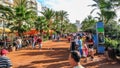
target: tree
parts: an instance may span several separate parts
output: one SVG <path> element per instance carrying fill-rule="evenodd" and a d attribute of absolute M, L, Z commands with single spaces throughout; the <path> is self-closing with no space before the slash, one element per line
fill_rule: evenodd
<path fill-rule="evenodd" d="M 117 37 L 117 33 L 118 35 L 120 31 L 119 27 L 120 28 L 116 21 L 112 20 L 110 20 L 110 22 L 106 24 L 105 25 L 104 29 L 105 27 L 105 35 L 109 35 L 110 37 L 115 36 Z"/>
<path fill-rule="evenodd" d="M 61 30 L 61 22 L 60 15 L 60 11 L 55 11 L 54 20 L 53 24 L 53 28 L 51 28 L 55 31 L 60 32 Z"/>
<path fill-rule="evenodd" d="M 66 33 L 72 33 L 77 32 L 77 26 L 75 24 L 69 23 L 67 26 Z"/>
<path fill-rule="evenodd" d="M 104 0 L 92 0 L 97 4 L 90 5 L 93 7 L 97 7 L 95 8 L 91 11 L 91 13 L 95 11 L 93 10 L 99 9 L 100 10 L 100 14 L 99 11 L 97 14 L 101 17 L 96 17 L 100 20 L 98 21 L 103 21 L 104 23 L 108 23 L 110 19 L 113 19 L 116 15 L 113 4 L 112 2 Z"/>
<path fill-rule="evenodd" d="M 50 25 L 52 22 L 53 17 L 54 15 L 54 11 L 52 9 L 46 8 L 45 10 L 41 12 L 45 18 L 48 24 L 48 27 L 50 27 Z"/>
<path fill-rule="evenodd" d="M 13 16 L 13 13 L 11 7 L 0 5 L 0 13 L 5 16 L 6 20 L 10 20 Z M 2 17 L 1 16 L 1 18 L 2 18 Z"/>
<path fill-rule="evenodd" d="M 66 11 L 62 10 L 60 12 L 59 10 L 60 18 L 61 28 L 61 32 L 63 32 L 62 29 L 62 24 L 64 24 L 64 21 L 67 20 L 68 13 Z"/>
<path fill-rule="evenodd" d="M 43 30 L 46 30 L 47 28 L 47 24 L 45 19 L 46 18 L 42 16 L 38 16 L 36 20 L 35 25 L 36 30 L 39 30 L 41 35 L 42 35 Z"/>
<path fill-rule="evenodd" d="M 4 22 L 2 23 L 3 27 L 3 31 L 2 29 L 3 33 L 2 36 L 3 34 L 2 39 L 4 40 L 5 39 L 4 35 L 6 31 L 5 32 L 6 24 L 10 23 L 10 19 L 11 20 L 13 16 L 12 17 L 13 13 L 10 7 L 2 5 L 0 5 L 0 16 L 1 14 L 0 19 Z"/>
<path fill-rule="evenodd" d="M 82 30 L 85 31 L 89 29 L 94 28 L 95 25 L 97 21 L 91 16 L 89 16 L 83 20 L 81 24 L 82 24 Z"/>
<path fill-rule="evenodd" d="M 15 0 L 16 5 L 14 6 L 16 7 L 13 7 L 14 18 L 14 22 L 10 25 L 12 25 L 11 28 L 13 30 L 19 31 L 18 32 L 19 36 L 20 35 L 24 32 L 28 30 L 31 30 L 29 29 L 33 26 L 30 25 L 33 25 L 34 22 L 37 14 L 36 11 L 31 8 L 28 8 L 27 5 L 27 0 Z"/>
<path fill-rule="evenodd" d="M 45 18 L 47 23 L 47 28 L 48 26 L 47 33 L 49 37 L 49 30 L 51 29 L 51 25 L 53 21 L 52 20 L 54 15 L 54 11 L 52 9 L 46 8 L 47 9 L 43 9 L 45 10 L 41 12 Z"/>

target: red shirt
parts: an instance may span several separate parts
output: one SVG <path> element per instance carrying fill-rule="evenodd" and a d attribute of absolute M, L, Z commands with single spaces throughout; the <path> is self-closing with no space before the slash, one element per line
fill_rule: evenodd
<path fill-rule="evenodd" d="M 42 41 L 43 40 L 39 38 L 37 41 L 39 42 L 37 43 L 41 43 Z"/>
<path fill-rule="evenodd" d="M 89 44 L 93 44 L 93 42 L 94 44 L 93 39 L 90 39 L 88 42 Z"/>

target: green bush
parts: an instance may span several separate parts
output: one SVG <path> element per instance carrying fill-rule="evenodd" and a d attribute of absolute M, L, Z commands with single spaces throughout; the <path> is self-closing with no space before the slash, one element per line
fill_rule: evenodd
<path fill-rule="evenodd" d="M 105 38 L 105 46 L 115 48 L 117 48 L 118 42 L 117 40 L 113 40 L 109 38 Z"/>

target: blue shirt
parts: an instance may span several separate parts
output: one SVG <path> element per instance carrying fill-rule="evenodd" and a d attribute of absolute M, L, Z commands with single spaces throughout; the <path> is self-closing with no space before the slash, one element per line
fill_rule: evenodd
<path fill-rule="evenodd" d="M 79 41 L 78 39 L 79 49 L 82 49 L 82 40 L 80 39 Z"/>

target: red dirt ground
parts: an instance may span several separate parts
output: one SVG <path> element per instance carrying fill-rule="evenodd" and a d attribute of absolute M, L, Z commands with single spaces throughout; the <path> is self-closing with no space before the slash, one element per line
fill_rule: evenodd
<path fill-rule="evenodd" d="M 13 64 L 13 68 L 71 68 L 69 64 L 68 57 L 69 53 L 69 49 L 68 51 L 69 47 L 70 43 L 69 43 L 65 40 L 62 39 L 62 40 L 58 42 L 54 42 L 50 41 L 43 42 L 43 46 L 42 50 L 38 49 L 38 46 L 36 49 L 26 48 L 19 50 L 20 51 L 9 52 L 9 54 L 7 55 L 11 60 Z M 81 59 L 81 64 L 86 68 L 120 68 L 120 64 L 114 61 L 107 61 L 105 57 L 102 55 L 97 55 L 96 54 L 95 59 L 94 61 L 90 61 L 86 63 L 82 62 L 84 61 L 84 58 Z"/>

